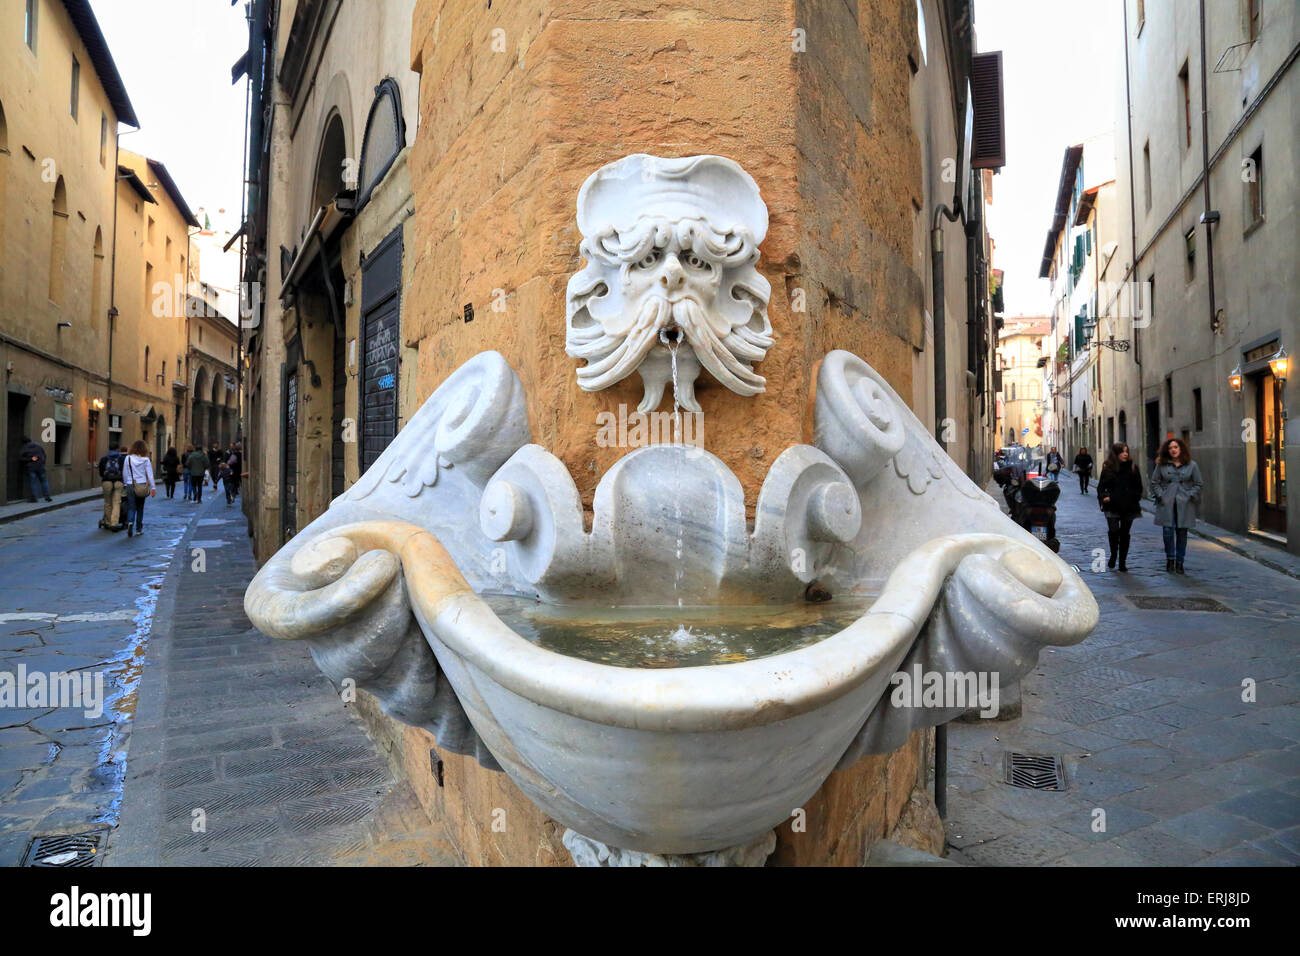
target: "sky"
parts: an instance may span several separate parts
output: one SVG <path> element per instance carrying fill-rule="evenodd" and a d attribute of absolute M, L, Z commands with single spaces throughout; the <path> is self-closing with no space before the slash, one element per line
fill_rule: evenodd
<path fill-rule="evenodd" d="M 994 179 L 992 208 L 987 221 L 995 244 L 994 267 L 1004 270 L 1004 315 L 1046 315 L 1050 304 L 1048 281 L 1038 279 L 1043 247 L 1051 221 L 1065 148 L 1094 134 L 1116 128 L 1116 99 L 1124 80 L 1122 7 L 1119 0 L 975 0 L 975 28 L 979 52 L 1002 50 L 1007 164 Z M 1115 136 L 1117 151 L 1127 147 L 1122 127 Z"/>
<path fill-rule="evenodd" d="M 242 1 L 232 6 L 229 0 L 90 0 L 142 128 L 137 132 L 121 126 L 120 147 L 163 162 L 192 209 L 204 207 L 213 213 L 224 206 L 230 219 L 237 223 L 241 204 L 246 80 L 231 84 L 230 68 L 248 46 Z"/>

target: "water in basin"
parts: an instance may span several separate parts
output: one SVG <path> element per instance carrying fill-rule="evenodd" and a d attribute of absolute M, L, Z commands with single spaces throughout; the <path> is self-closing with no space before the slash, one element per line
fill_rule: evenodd
<path fill-rule="evenodd" d="M 872 597 L 855 595 L 852 600 L 793 606 L 661 607 L 590 608 L 540 604 L 533 599 L 483 594 L 484 599 L 502 621 L 522 637 L 546 649 L 572 657 L 608 665 L 637 668 L 659 668 L 724 664 L 766 657 L 806 647 L 840 631 L 862 615 L 871 604 Z"/>

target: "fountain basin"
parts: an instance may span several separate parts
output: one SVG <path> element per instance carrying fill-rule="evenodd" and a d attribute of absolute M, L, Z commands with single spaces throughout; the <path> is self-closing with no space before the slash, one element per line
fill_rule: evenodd
<path fill-rule="evenodd" d="M 899 565 L 878 597 L 848 626 L 805 646 L 753 660 L 675 668 L 613 666 L 562 654 L 538 645 L 510 628 L 468 584 L 436 537 L 419 527 L 396 522 L 368 522 L 334 528 L 297 553 L 293 562 L 296 573 L 317 580 L 342 572 L 329 586 L 374 594 L 403 577 L 421 631 L 479 737 L 522 791 L 551 817 L 586 836 L 624 849 L 658 853 L 698 853 L 751 842 L 780 823 L 811 797 L 854 744 L 885 695 L 886 687 L 953 580 L 990 577 L 1016 592 L 1028 615 L 1059 612 L 1083 584 L 1028 549 L 997 535 L 955 535 L 932 540 Z"/>

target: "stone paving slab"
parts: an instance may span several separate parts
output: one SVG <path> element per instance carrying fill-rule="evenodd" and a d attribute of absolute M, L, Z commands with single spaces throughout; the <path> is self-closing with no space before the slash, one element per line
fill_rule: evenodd
<path fill-rule="evenodd" d="M 1210 527 L 1189 540 L 1186 575 L 1165 573 L 1161 535 L 1148 514 L 1134 523 L 1129 574 L 1092 569 L 1098 548 L 1105 559 L 1106 527 L 1093 494 L 1081 495 L 1074 484 L 1063 483 L 1057 523 L 1064 559 L 1078 566 L 1098 601 L 1101 620 L 1092 637 L 1073 648 L 1047 648 L 1022 684 L 1022 715 L 1016 720 L 950 724 L 947 834 L 951 855 L 973 865 L 1296 865 L 1300 858 L 1300 585 L 1300 560 L 1283 552 L 1259 552 L 1270 547 Z M 1010 749 L 1062 756 L 1068 785 L 1063 793 L 1015 789 L 1002 781 L 1002 756 Z M 1212 597 L 1228 607 L 1229 613 L 1138 610 L 1133 597 Z M 1097 829 L 1098 811 L 1104 812 L 1104 829 Z M 1255 698 L 1244 699 L 1246 682 Z"/>
<path fill-rule="evenodd" d="M 269 640 L 252 628 L 241 606 L 244 591 L 256 568 L 243 524 L 213 499 L 197 509 L 198 518 L 171 565 L 142 685 L 120 828 L 110 837 L 106 865 L 243 866 L 300 865 L 455 865 L 459 862 L 437 826 L 432 824 L 406 783 L 395 779 L 355 713 L 341 702 L 331 683 L 317 671 L 305 644 Z M 190 548 L 209 547 L 205 572 L 191 571 Z"/>

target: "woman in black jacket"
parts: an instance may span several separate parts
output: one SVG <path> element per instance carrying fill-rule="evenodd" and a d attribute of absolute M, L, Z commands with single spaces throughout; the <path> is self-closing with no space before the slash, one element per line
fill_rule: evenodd
<path fill-rule="evenodd" d="M 1089 481 L 1094 464 L 1092 457 L 1088 453 L 1086 448 L 1080 447 L 1079 451 L 1074 460 L 1074 470 L 1078 475 L 1081 493 L 1087 495 Z"/>
<path fill-rule="evenodd" d="M 166 490 L 166 497 L 173 498 L 176 484 L 179 479 L 180 467 L 180 458 L 174 446 L 168 448 L 162 461 L 163 478 Z"/>
<path fill-rule="evenodd" d="M 1142 496 L 1143 486 L 1138 467 L 1132 460 L 1128 446 L 1120 441 L 1112 445 L 1098 480 L 1098 500 L 1108 524 L 1109 551 L 1108 568 L 1115 568 L 1118 559 L 1119 572 L 1127 572 L 1126 560 L 1130 544 L 1130 531 L 1133 520 L 1141 515 L 1140 503 Z"/>

